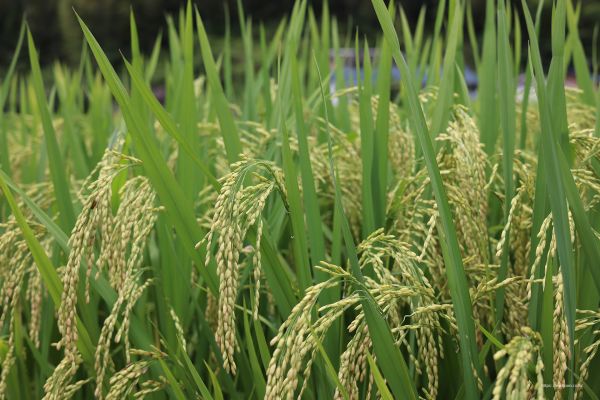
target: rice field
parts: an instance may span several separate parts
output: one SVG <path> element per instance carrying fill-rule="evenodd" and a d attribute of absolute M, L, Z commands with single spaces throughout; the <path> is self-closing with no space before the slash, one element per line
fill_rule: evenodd
<path fill-rule="evenodd" d="M 382 31 L 375 43 L 365 40 L 359 30 L 344 33 L 325 5 L 317 14 L 305 0 L 299 0 L 273 33 L 245 16 L 241 6 L 229 19 L 222 47 L 212 49 L 202 21 L 202 10 L 189 6 L 168 20 L 168 28 L 148 56 L 140 52 L 134 14 L 131 18 L 131 47 L 121 61 L 109 60 L 83 20 L 79 19 L 85 42 L 79 65 L 41 67 L 34 39 L 24 26 L 12 62 L 0 85 L 0 398 L 13 399 L 440 399 L 597 399 L 600 393 L 600 94 L 591 72 L 597 70 L 597 55 L 585 53 L 578 31 L 580 5 L 568 0 L 553 0 L 551 8 L 529 9 L 527 3 L 488 0 L 483 34 L 477 34 L 469 4 L 461 0 L 441 1 L 438 9 L 423 9 L 418 21 L 409 21 L 399 5 L 371 0 Z M 231 25 L 241 31 L 243 66 L 233 66 Z M 552 37 L 538 37 L 542 12 L 552 12 Z M 470 67 L 479 78 L 476 93 L 469 91 L 464 72 Z M 31 63 L 27 73 L 18 75 L 14 68 L 21 52 Z M 346 52 L 352 54 L 359 80 L 348 76 Z M 542 59 L 539 42 L 551 42 L 551 60 Z M 566 71 L 574 71 L 576 86 L 565 87 Z M 425 29 L 426 13 L 436 16 L 432 30 Z M 398 68 L 401 86 L 395 89 L 391 71 Z M 165 87 L 160 102 L 152 85 Z"/>

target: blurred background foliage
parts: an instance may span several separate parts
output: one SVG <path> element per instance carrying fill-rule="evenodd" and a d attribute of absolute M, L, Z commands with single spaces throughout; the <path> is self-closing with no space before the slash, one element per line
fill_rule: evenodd
<path fill-rule="evenodd" d="M 106 51 L 114 60 L 118 60 L 120 51 L 127 55 L 129 47 L 129 10 L 133 9 L 136 16 L 142 49 L 149 52 L 159 32 L 164 31 L 166 14 L 176 15 L 186 0 L 0 0 L 0 72 L 8 62 L 16 42 L 21 22 L 25 17 L 33 33 L 41 54 L 41 61 L 47 65 L 58 60 L 72 64 L 77 63 L 81 49 L 82 35 L 72 10 L 77 11 L 90 27 Z M 357 26 L 365 36 L 372 38 L 380 31 L 370 0 L 328 0 L 329 8 L 345 31 L 353 33 Z M 230 9 L 235 50 L 235 30 L 238 25 L 236 0 L 192 0 L 203 16 L 209 32 L 215 40 L 215 47 L 217 51 L 225 28 L 225 7 Z M 262 21 L 267 29 L 273 29 L 283 16 L 289 15 L 294 0 L 241 0 L 245 11 L 254 21 Z M 594 38 L 600 22 L 600 0 L 582 0 L 582 8 L 579 25 L 587 56 L 592 57 L 592 48 L 597 44 Z M 411 22 L 415 21 L 422 6 L 434 11 L 439 0 L 399 0 Z M 485 0 L 470 0 L 473 11 L 476 28 L 481 29 L 484 21 Z M 549 37 L 551 0 L 545 0 L 546 6 L 542 28 L 542 37 Z M 323 0 L 312 0 L 312 5 L 317 15 L 322 11 Z M 435 17 L 431 11 L 427 16 L 430 27 Z M 530 6 L 534 8 L 540 0 L 529 0 Z"/>

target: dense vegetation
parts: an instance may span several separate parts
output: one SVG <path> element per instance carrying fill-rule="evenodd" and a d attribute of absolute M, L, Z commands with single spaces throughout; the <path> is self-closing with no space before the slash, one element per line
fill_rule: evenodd
<path fill-rule="evenodd" d="M 233 86 L 230 35 L 226 35 L 223 53 L 213 55 L 200 14 L 190 5 L 169 23 L 167 55 L 158 44 L 149 58 L 141 56 L 135 18 L 131 18 L 131 59 L 117 72 L 82 19 L 78 19 L 87 42 L 77 69 L 53 66 L 51 87 L 46 91 L 33 36 L 24 28 L 0 92 L 0 216 L 1 348 L 0 398 L 128 398 L 322 398 L 449 399 L 598 398 L 600 365 L 600 242 L 600 98 L 578 32 L 580 9 L 569 0 L 553 1 L 551 37 L 538 37 L 542 10 L 488 0 L 482 40 L 476 36 L 472 14 L 461 0 L 441 1 L 431 36 L 424 33 L 425 12 L 412 24 L 401 9 L 372 0 L 383 34 L 376 44 L 340 35 L 337 23 L 326 11 L 319 20 L 303 0 L 272 35 L 253 35 L 253 24 L 239 9 L 244 58 L 242 87 Z M 463 48 L 469 42 L 480 81 L 474 96 L 465 85 Z M 160 57 L 167 57 L 164 102 L 158 101 L 150 86 Z M 13 72 L 21 47 L 27 48 L 31 72 L 21 77 Z M 354 48 L 358 83 L 338 50 Z M 552 43 L 552 59 L 546 71 L 539 52 L 541 41 Z M 578 87 L 565 87 L 566 70 L 573 67 Z M 402 73 L 400 92 L 392 91 L 394 66 Z M 193 60 L 199 54 L 204 69 L 196 70 Z"/>

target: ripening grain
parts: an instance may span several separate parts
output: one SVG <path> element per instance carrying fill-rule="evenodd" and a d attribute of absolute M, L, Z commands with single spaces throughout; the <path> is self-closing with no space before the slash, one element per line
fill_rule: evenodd
<path fill-rule="evenodd" d="M 232 75 L 232 47 L 211 48 L 200 12 L 189 6 L 168 23 L 168 46 L 146 57 L 139 53 L 136 25 L 132 25 L 132 60 L 110 63 L 84 22 L 80 21 L 90 51 L 83 54 L 81 68 L 54 67 L 45 92 L 33 37 L 27 36 L 32 75 L 17 75 L 11 67 L 0 86 L 0 363 L 0 398 L 13 399 L 189 399 L 254 398 L 417 399 L 597 399 L 600 394 L 600 270 L 596 267 L 600 254 L 600 92 L 590 73 L 577 28 L 578 8 L 569 0 L 553 0 L 552 38 L 536 37 L 536 11 L 490 0 L 482 39 L 473 31 L 471 9 L 461 0 L 440 3 L 438 10 L 423 10 L 437 20 L 431 35 L 420 22 L 407 21 L 400 7 L 372 0 L 383 33 L 374 50 L 362 39 L 341 35 L 337 20 L 324 7 L 320 20 L 306 2 L 299 0 L 274 35 L 254 35 L 250 19 L 239 18 L 245 61 L 242 75 Z M 467 87 L 464 65 L 472 65 L 479 78 L 476 87 Z M 538 41 L 551 41 L 552 53 L 543 66 Z M 564 86 L 569 65 L 574 65 L 576 85 Z M 165 90 L 164 102 L 155 97 L 150 83 Z M 399 82 L 388 77 L 396 67 L 403 75 Z M 154 78 L 158 68 L 164 68 L 163 81 Z"/>

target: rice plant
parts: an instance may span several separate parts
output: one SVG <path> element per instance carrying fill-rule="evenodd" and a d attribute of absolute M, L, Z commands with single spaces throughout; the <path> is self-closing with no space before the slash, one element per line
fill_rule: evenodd
<path fill-rule="evenodd" d="M 34 39 L 25 26 L 0 89 L 0 397 L 9 399 L 280 398 L 393 399 L 597 399 L 600 394 L 600 241 L 600 92 L 578 33 L 580 5 L 568 0 L 553 0 L 551 10 L 511 2 L 488 0 L 483 35 L 476 33 L 469 3 L 462 0 L 440 1 L 437 10 L 423 9 L 418 21 L 409 21 L 399 4 L 371 0 L 382 31 L 374 44 L 351 31 L 345 35 L 325 4 L 319 14 L 304 0 L 299 0 L 273 33 L 245 16 L 241 1 L 237 11 L 243 50 L 242 76 L 234 75 L 230 23 L 222 48 L 212 48 L 202 21 L 202 10 L 189 5 L 168 20 L 165 49 L 159 37 L 151 55 L 142 55 L 132 13 L 130 56 L 112 64 L 82 19 L 78 19 L 86 42 L 78 67 L 51 66 L 44 80 Z M 538 37 L 542 12 L 552 12 L 551 38 Z M 26 75 L 14 72 L 20 53 L 28 53 L 30 68 Z M 476 92 L 468 87 L 464 71 L 472 64 L 478 76 Z M 543 65 L 539 41 L 551 41 L 552 58 Z M 158 100 L 150 84 L 165 86 L 165 99 Z M 424 29 L 426 14 L 436 16 L 432 31 Z M 576 87 L 564 84 L 569 70 L 575 71 Z"/>

